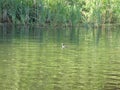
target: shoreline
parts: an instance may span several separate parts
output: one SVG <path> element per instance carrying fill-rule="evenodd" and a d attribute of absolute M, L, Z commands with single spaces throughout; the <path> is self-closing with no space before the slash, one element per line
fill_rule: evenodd
<path fill-rule="evenodd" d="M 92 27 L 96 27 L 109 26 L 120 26 L 120 23 L 106 24 L 100 24 L 86 23 L 79 23 L 74 25 L 70 24 L 40 24 L 36 23 L 30 24 L 21 24 L 23 23 L 19 24 L 7 23 L 0 23 L 0 26 L 29 26 L 40 27 L 44 27 L 42 28 L 47 27 L 85 27 L 83 26 Z"/>

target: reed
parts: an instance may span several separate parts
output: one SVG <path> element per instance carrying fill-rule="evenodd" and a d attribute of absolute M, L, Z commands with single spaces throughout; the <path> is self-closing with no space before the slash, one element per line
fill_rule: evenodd
<path fill-rule="evenodd" d="M 71 25 L 69 26 L 75 25 L 86 24 L 90 23 L 98 25 L 100 24 L 113 23 L 118 23 L 120 22 L 119 17 L 120 19 L 120 9 L 119 5 L 120 1 L 118 0 L 79 0 L 0 0 L 0 22 L 2 23 L 9 22 L 7 23 L 20 24 L 34 24 L 47 25 L 45 24 L 51 25 L 55 25 L 53 26 L 60 25 Z"/>

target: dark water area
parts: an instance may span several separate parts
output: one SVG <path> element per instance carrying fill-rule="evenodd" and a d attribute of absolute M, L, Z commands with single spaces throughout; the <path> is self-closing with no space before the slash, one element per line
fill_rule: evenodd
<path fill-rule="evenodd" d="M 17 27 L 9 26 L 1 26 L 0 29 L 0 90 L 120 90 L 120 53 L 120 31 L 118 26 L 116 27 L 112 26 L 106 27 L 104 26 L 100 28 L 73 27 L 66 28 L 56 27 L 50 27 L 44 28 L 28 26 L 15 26 Z M 62 44 L 63 42 L 66 48 L 62 48 Z"/>

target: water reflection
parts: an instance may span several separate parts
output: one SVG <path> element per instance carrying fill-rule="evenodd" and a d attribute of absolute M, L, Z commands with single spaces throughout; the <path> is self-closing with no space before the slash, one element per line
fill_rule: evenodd
<path fill-rule="evenodd" d="M 95 29 L 91 28 L 87 29 L 83 27 L 63 28 L 57 28 L 59 27 L 53 28 L 52 27 L 46 28 L 33 27 L 27 26 L 23 27 L 18 27 L 8 26 L 6 27 L 2 26 L 0 32 L 0 90 L 37 90 L 120 90 L 120 69 L 119 71 L 120 64 L 119 60 L 120 46 L 119 33 L 120 35 L 119 27 L 105 27 Z M 64 49 L 61 49 L 61 43 L 65 43 L 68 47 Z"/>

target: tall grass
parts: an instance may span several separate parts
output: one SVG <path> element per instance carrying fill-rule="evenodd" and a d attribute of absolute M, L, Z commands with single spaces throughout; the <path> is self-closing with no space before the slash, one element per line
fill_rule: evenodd
<path fill-rule="evenodd" d="M 45 24 L 54 25 L 79 25 L 82 23 L 89 23 L 98 24 L 113 23 L 117 22 L 118 23 L 120 22 L 118 18 L 120 18 L 119 12 L 120 13 L 119 5 L 120 1 L 118 0 L 79 0 L 0 0 L 0 22 L 2 23 L 7 22 L 15 24 L 32 24 L 47 25 Z"/>

